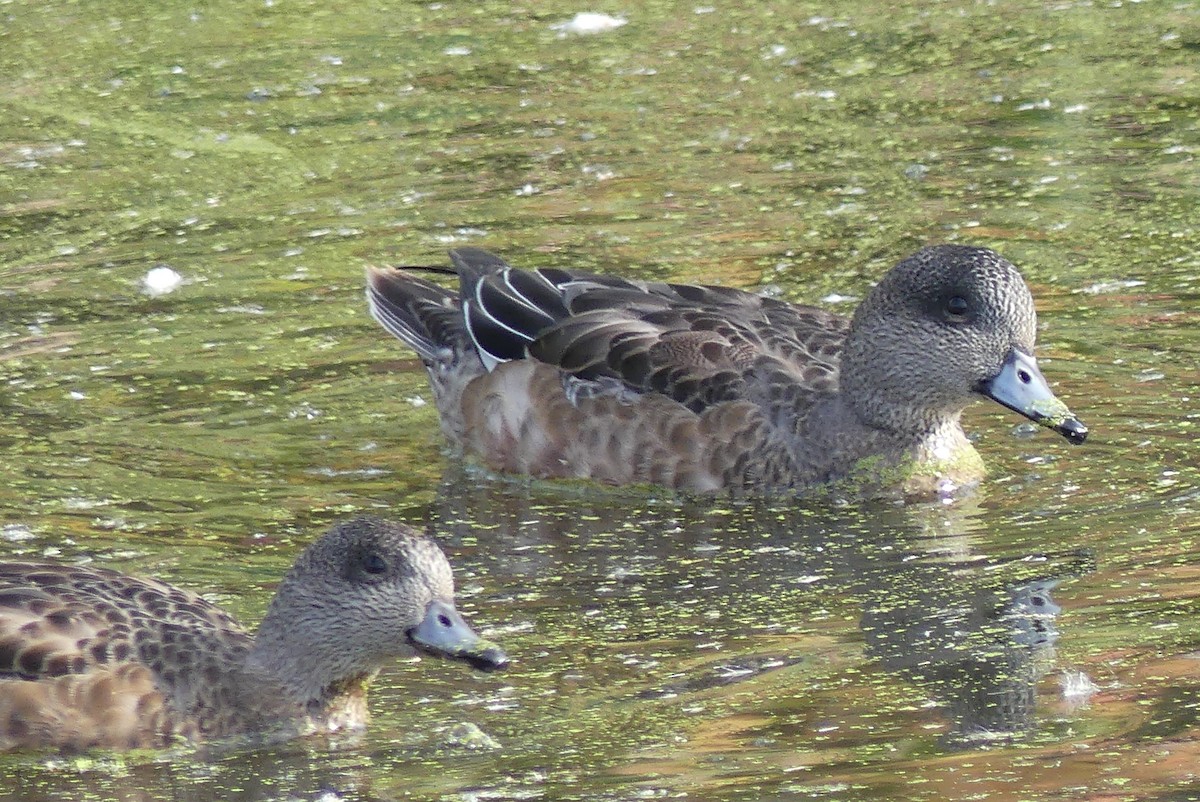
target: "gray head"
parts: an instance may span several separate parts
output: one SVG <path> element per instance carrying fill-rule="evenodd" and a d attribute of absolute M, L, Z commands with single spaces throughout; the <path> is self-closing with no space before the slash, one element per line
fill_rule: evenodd
<path fill-rule="evenodd" d="M 508 659 L 498 647 L 477 637 L 455 609 L 453 580 L 450 566 L 437 544 L 406 526 L 374 518 L 358 518 L 335 526 L 303 552 L 280 585 L 256 638 L 253 658 L 306 698 L 316 698 L 331 686 L 372 675 L 390 661 L 424 652 L 460 659 L 484 670 L 503 667 Z"/>
<path fill-rule="evenodd" d="M 1050 391 L 1033 359 L 1037 318 L 1031 293 L 1015 266 L 990 249 L 958 245 L 939 245 L 922 249 L 893 267 L 856 310 L 842 359 L 840 386 L 860 416 L 870 424 L 900 431 L 923 431 L 956 417 L 972 398 L 982 393 L 1075 441 L 1082 442 L 1087 430 Z"/>

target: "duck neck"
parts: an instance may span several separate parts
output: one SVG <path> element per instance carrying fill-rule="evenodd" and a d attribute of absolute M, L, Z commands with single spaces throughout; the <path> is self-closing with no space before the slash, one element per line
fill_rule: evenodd
<path fill-rule="evenodd" d="M 835 473 L 841 473 L 859 459 L 875 454 L 906 450 L 921 438 L 912 434 L 906 434 L 870 415 L 865 415 L 845 392 L 830 395 L 815 404 L 802 421 L 802 430 L 796 440 L 805 444 L 805 450 L 829 462 L 827 469 Z"/>
<path fill-rule="evenodd" d="M 873 388 L 843 391 L 843 400 L 846 406 L 863 426 L 877 431 L 889 438 L 913 447 L 933 447 L 940 442 L 962 438 L 960 422 L 962 408 L 921 408 L 893 403 L 895 399 Z"/>
<path fill-rule="evenodd" d="M 960 427 L 957 412 L 927 425 L 913 425 L 908 419 L 892 425 L 875 417 L 864 417 L 849 399 L 838 394 L 828 398 L 814 407 L 807 420 L 804 436 L 796 439 L 804 444 L 804 453 L 796 455 L 797 462 L 806 460 L 815 477 L 845 477 L 851 493 L 890 495 L 894 492 L 905 498 L 932 498 L 949 488 L 975 483 L 983 474 L 982 463 Z"/>
<path fill-rule="evenodd" d="M 369 685 L 375 673 L 359 675 L 333 683 L 325 688 L 320 698 L 309 702 L 308 717 L 321 730 L 328 732 L 335 732 L 365 728 L 370 718 L 366 701 Z"/>
<path fill-rule="evenodd" d="M 912 447 L 952 438 L 956 432 L 961 439 L 960 417 L 966 403 L 962 396 L 940 397 L 934 388 L 923 384 L 901 367 L 902 359 L 880 351 L 874 342 L 866 342 L 852 330 L 846 341 L 840 368 L 838 397 L 863 425 Z"/>
<path fill-rule="evenodd" d="M 288 709 L 291 716 L 307 719 L 312 728 L 329 732 L 365 726 L 368 717 L 366 703 L 367 688 L 375 672 L 357 671 L 343 664 L 336 654 L 331 656 L 327 643 L 313 641 L 306 636 L 310 629 L 293 621 L 284 621 L 273 606 L 264 620 L 246 658 L 246 670 L 256 681 L 247 684 L 258 693 L 278 695 L 280 706 Z M 251 702 L 261 704 L 263 700 L 258 699 Z"/>

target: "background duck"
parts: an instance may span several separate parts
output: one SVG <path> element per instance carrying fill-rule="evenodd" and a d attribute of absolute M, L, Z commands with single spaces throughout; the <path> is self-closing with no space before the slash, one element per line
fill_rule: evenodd
<path fill-rule="evenodd" d="M 984 395 L 1080 444 L 1088 430 L 1050 390 L 1033 357 L 1036 317 L 1031 293 L 1015 267 L 990 249 L 942 244 L 924 249 L 893 266 L 850 318 L 728 288 L 640 282 L 562 269 L 517 270 L 486 251 L 465 247 L 449 254 L 461 286 L 453 292 L 398 268 L 368 270 L 367 296 L 372 315 L 385 329 L 414 349 L 427 367 L 444 433 L 453 445 L 495 469 L 546 478 L 579 477 L 620 485 L 646 482 L 688 491 L 782 491 L 836 484 L 871 493 L 888 488 L 922 496 L 978 481 L 985 471 L 962 429 L 959 416 L 972 399 Z"/>
<path fill-rule="evenodd" d="M 196 741 L 262 731 L 280 737 L 364 727 L 367 721 L 366 690 L 369 681 L 387 662 L 425 652 L 464 660 L 481 669 L 501 668 L 508 660 L 500 648 L 478 637 L 455 609 L 450 565 L 436 544 L 405 525 L 361 517 L 335 526 L 303 552 L 282 582 L 256 635 L 250 635 L 229 615 L 193 593 L 152 579 L 140 579 L 97 567 L 35 562 L 0 562 L 0 747 L 127 748 L 164 746 L 180 739 Z"/>

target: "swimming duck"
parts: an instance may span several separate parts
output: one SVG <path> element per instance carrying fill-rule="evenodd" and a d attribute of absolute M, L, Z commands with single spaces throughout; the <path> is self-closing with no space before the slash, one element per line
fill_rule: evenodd
<path fill-rule="evenodd" d="M 496 470 L 547 478 L 586 478 L 618 485 L 650 483 L 686 491 L 778 492 L 840 486 L 857 493 L 931 496 L 978 482 L 985 470 L 961 426 L 960 415 L 970 401 L 983 395 L 1057 432 L 1073 443 L 1083 443 L 1088 430 L 1050 390 L 1033 357 L 1036 317 L 1030 291 L 1015 266 L 988 248 L 940 244 L 923 249 L 894 266 L 858 306 L 852 318 L 724 287 L 644 282 L 557 268 L 519 270 L 483 249 L 463 248 L 449 253 L 460 287 L 451 291 L 402 268 L 369 268 L 366 292 L 372 317 L 421 356 L 430 377 L 443 432 L 452 445 Z"/>
<path fill-rule="evenodd" d="M 455 608 L 451 568 L 437 544 L 406 526 L 372 518 L 361 518 L 336 525 L 302 553 L 280 585 L 256 636 L 250 634 L 228 614 L 194 593 L 155 580 L 136 578 L 99 567 L 37 562 L 0 562 L 0 748 L 162 747 L 181 740 L 198 741 L 242 734 L 265 734 L 272 739 L 361 728 L 367 723 L 366 689 L 370 680 L 387 662 L 425 652 L 459 659 L 485 670 L 503 667 L 508 660 L 500 648 L 476 636 Z"/>

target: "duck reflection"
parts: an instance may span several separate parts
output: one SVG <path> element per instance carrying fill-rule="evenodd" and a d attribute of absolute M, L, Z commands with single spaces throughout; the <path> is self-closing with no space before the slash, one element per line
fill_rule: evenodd
<path fill-rule="evenodd" d="M 954 725 L 945 742 L 963 745 L 1013 738 L 1033 731 L 1037 682 L 1053 666 L 1054 646 L 1059 636 L 1055 621 L 1060 610 L 1049 594 L 1059 579 L 1030 579 L 996 589 L 970 582 L 928 586 L 925 592 L 901 598 L 879 594 L 864 609 L 861 625 L 867 644 L 867 654 L 879 660 L 883 667 L 900 672 L 946 706 Z M 951 577 L 931 575 L 930 580 L 940 581 Z"/>
<path fill-rule="evenodd" d="M 579 688 L 590 680 L 630 699 L 669 698 L 741 682 L 812 659 L 813 644 L 831 644 L 857 656 L 856 672 L 884 670 L 915 687 L 930 707 L 946 719 L 941 742 L 946 749 L 1024 737 L 1036 728 L 1037 681 L 1053 667 L 1059 609 L 1050 594 L 1059 582 L 1092 570 L 1087 553 L 1024 554 L 996 559 L 977 554 L 984 518 L 969 502 L 951 506 L 823 508 L 598 492 L 593 485 L 579 488 L 491 478 L 460 466 L 450 469 L 430 513 L 430 529 L 493 584 L 507 589 L 517 618 L 526 615 L 546 649 L 546 682 L 573 676 Z M 851 702 L 857 713 L 871 718 L 871 698 Z M 614 667 L 602 678 L 599 655 L 610 653 Z"/>

